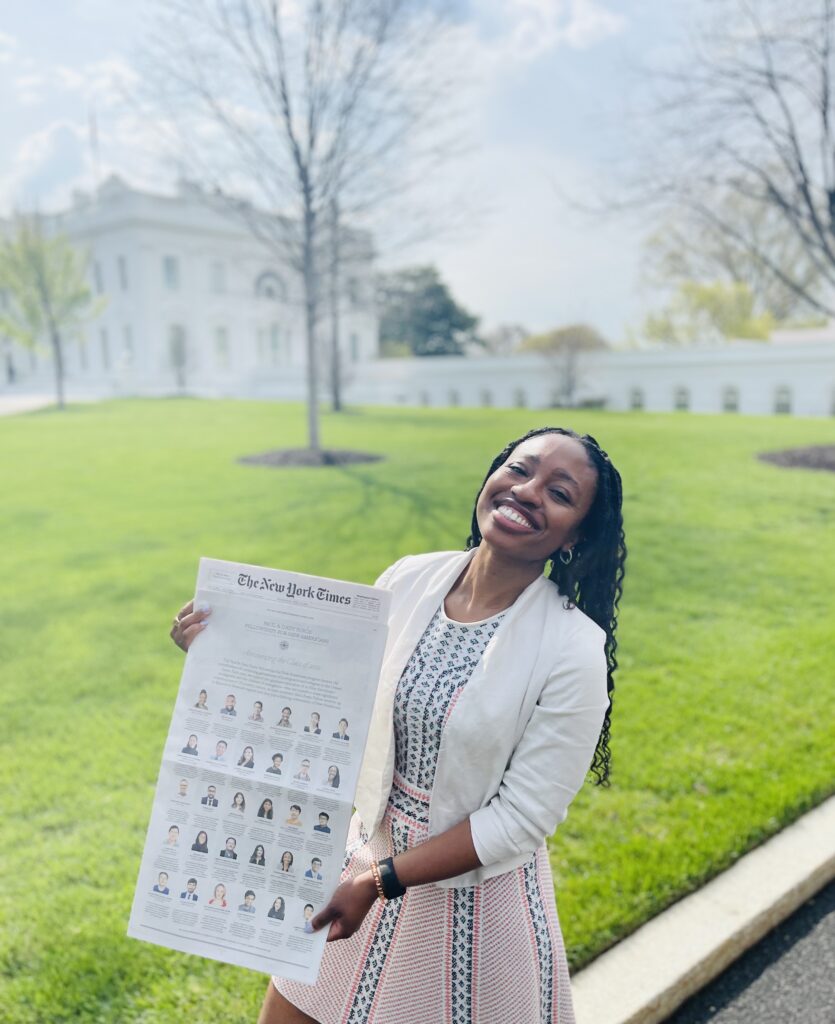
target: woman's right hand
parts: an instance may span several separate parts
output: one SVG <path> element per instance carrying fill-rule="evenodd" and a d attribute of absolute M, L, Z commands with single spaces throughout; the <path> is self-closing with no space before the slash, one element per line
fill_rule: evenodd
<path fill-rule="evenodd" d="M 170 635 L 175 644 L 183 650 L 187 651 L 194 639 L 207 625 L 207 619 L 211 612 L 208 605 L 202 603 L 195 612 L 193 600 L 181 608 L 173 620 Z"/>

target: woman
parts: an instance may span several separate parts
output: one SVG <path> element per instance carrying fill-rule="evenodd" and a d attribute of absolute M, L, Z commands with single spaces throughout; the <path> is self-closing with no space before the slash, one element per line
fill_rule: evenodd
<path fill-rule="evenodd" d="M 304 732 L 319 735 L 321 734 L 320 721 L 320 714 L 317 712 L 312 712 L 310 716 L 309 724 L 304 727 Z"/>
<path fill-rule="evenodd" d="M 323 784 L 332 788 L 339 788 L 340 782 L 340 776 L 338 767 L 335 765 L 330 765 L 328 768 L 327 776 Z"/>
<path fill-rule="evenodd" d="M 225 884 L 219 883 L 215 886 L 213 898 L 208 901 L 208 905 L 226 909 L 227 905 Z"/>
<path fill-rule="evenodd" d="M 186 746 L 182 748 L 181 753 L 193 756 L 198 756 L 198 738 L 196 734 L 191 734 L 188 738 Z"/>
<path fill-rule="evenodd" d="M 258 866 L 266 866 L 265 853 L 263 845 L 258 844 L 254 849 L 252 854 L 249 859 L 249 863 Z"/>
<path fill-rule="evenodd" d="M 243 793 L 239 791 L 234 794 L 233 800 L 231 806 L 232 811 L 240 813 L 245 813 L 246 803 L 245 798 Z"/>
<path fill-rule="evenodd" d="M 207 692 L 205 689 L 201 689 L 198 695 L 198 699 L 194 706 L 197 709 L 204 710 L 208 710 L 207 701 Z"/>
<path fill-rule="evenodd" d="M 280 864 L 280 871 L 286 873 L 291 873 L 294 859 L 292 852 L 287 850 L 282 853 Z"/>
<path fill-rule="evenodd" d="M 273 801 L 269 798 L 264 798 L 257 812 L 257 817 L 262 819 L 273 820 Z"/>
<path fill-rule="evenodd" d="M 206 831 L 199 831 L 194 842 L 191 847 L 191 851 L 208 855 L 208 836 Z"/>
<path fill-rule="evenodd" d="M 243 751 L 237 763 L 239 767 L 250 768 L 248 769 L 254 768 L 254 749 L 250 746 L 246 746 Z"/>
<path fill-rule="evenodd" d="M 392 592 L 386 657 L 378 685 L 340 887 L 311 925 L 331 925 L 317 983 L 310 987 L 275 977 L 268 989 L 259 1024 L 305 1024 L 334 1020 L 388 1024 L 402 1020 L 402 997 L 419 976 L 421 997 L 410 1005 L 410 1024 L 487 1024 L 518 1020 L 530 1024 L 574 1024 L 568 973 L 555 905 L 545 840 L 563 819 L 590 766 L 597 784 L 607 784 L 617 617 L 626 553 L 622 522 L 620 475 L 594 438 L 561 428 L 542 428 L 510 442 L 493 460 L 476 499 L 466 551 L 404 557 L 376 581 Z M 204 627 L 187 604 L 171 634 L 183 647 Z"/>
<path fill-rule="evenodd" d="M 285 905 L 284 900 L 281 896 L 277 896 L 267 915 L 270 918 L 280 920 L 284 920 L 285 912 Z"/>

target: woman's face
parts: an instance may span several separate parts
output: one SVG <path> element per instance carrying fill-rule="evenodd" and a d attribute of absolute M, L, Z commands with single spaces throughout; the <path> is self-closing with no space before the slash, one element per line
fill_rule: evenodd
<path fill-rule="evenodd" d="M 197 842 L 199 845 L 203 845 L 207 844 L 207 839 L 208 839 L 206 831 L 200 831 L 197 836 Z"/>
<path fill-rule="evenodd" d="M 196 748 L 198 740 L 196 735 L 190 735 L 188 741 L 188 746 L 191 748 Z"/>
<path fill-rule="evenodd" d="M 243 756 L 245 760 L 251 760 L 253 757 L 253 748 L 249 746 L 245 747 L 243 752 Z"/>
<path fill-rule="evenodd" d="M 226 894 L 225 886 L 223 884 L 219 884 L 215 887 L 214 894 L 216 899 L 224 899 Z"/>
<path fill-rule="evenodd" d="M 337 770 L 336 766 L 330 766 L 328 770 L 328 781 L 331 781 L 336 778 Z"/>
<path fill-rule="evenodd" d="M 257 859 L 264 859 L 264 848 L 260 845 L 255 848 L 255 854 Z"/>
<path fill-rule="evenodd" d="M 235 807 L 241 806 L 244 802 L 244 798 L 242 793 L 239 792 L 234 795 L 233 803 Z"/>
<path fill-rule="evenodd" d="M 283 904 L 283 899 L 280 897 L 276 897 L 274 904 L 274 910 L 277 912 L 281 911 Z"/>
<path fill-rule="evenodd" d="M 570 549 L 581 537 L 581 525 L 593 503 L 597 487 L 597 471 L 589 461 L 584 446 L 576 439 L 559 434 L 546 434 L 531 438 L 519 444 L 504 463 L 487 479 L 476 504 L 476 517 L 483 540 L 497 552 L 517 560 L 544 563 L 551 554 L 561 548 Z"/>
<path fill-rule="evenodd" d="M 273 808 L 272 801 L 266 798 L 263 803 L 263 809 L 265 813 L 271 812 Z"/>
<path fill-rule="evenodd" d="M 293 860 L 291 853 L 285 852 L 282 856 L 281 862 L 283 870 L 289 870 Z"/>

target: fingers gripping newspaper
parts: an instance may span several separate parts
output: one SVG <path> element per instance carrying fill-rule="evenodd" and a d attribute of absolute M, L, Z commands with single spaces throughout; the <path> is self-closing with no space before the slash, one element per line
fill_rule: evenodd
<path fill-rule="evenodd" d="M 194 606 L 210 605 L 209 626 L 196 637 L 188 652 L 164 750 L 127 934 L 156 944 L 312 984 L 316 979 L 328 929 L 313 932 L 309 920 L 326 905 L 339 882 L 352 805 L 386 640 L 390 593 L 384 589 L 279 570 L 203 558 L 200 562 Z"/>

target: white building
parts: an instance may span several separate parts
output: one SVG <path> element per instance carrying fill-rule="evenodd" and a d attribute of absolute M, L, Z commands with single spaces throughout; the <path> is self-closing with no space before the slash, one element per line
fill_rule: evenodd
<path fill-rule="evenodd" d="M 90 285 L 104 307 L 80 339 L 67 339 L 66 368 L 68 393 L 163 395 L 184 390 L 197 394 L 240 395 L 266 392 L 286 398 L 300 398 L 304 389 L 305 339 L 301 279 L 288 266 L 282 266 L 236 217 L 211 202 L 192 185 L 181 184 L 175 196 L 163 196 L 132 189 L 114 175 L 91 196 L 78 192 L 70 209 L 44 218 L 46 231 L 64 234 L 89 256 Z M 373 267 L 370 241 L 365 236 L 363 250 L 343 273 L 344 299 L 341 305 L 341 361 L 349 380 L 354 366 L 378 355 L 378 327 L 373 301 Z M 0 363 L 0 382 L 27 390 L 51 387 L 51 358 L 46 350 L 36 355 L 7 342 Z M 322 322 L 322 337 L 329 337 L 327 319 Z"/>
<path fill-rule="evenodd" d="M 182 185 L 173 197 L 134 190 L 114 176 L 90 196 L 78 194 L 71 209 L 45 219 L 50 230 L 61 231 L 90 253 L 91 285 L 105 307 L 80 340 L 67 342 L 67 391 L 70 399 L 87 395 L 160 395 L 185 391 L 195 395 L 301 399 L 305 393 L 305 348 L 301 280 L 287 267 L 280 266 L 240 222 L 212 204 L 192 186 Z M 720 345 L 589 352 L 579 356 L 577 403 L 616 409 L 835 416 L 835 323 L 819 331 L 777 332 L 771 342 L 736 341 Z M 558 403 L 562 388 L 559 367 L 536 355 L 378 359 L 378 318 L 374 305 L 372 245 L 369 237 L 356 234 L 363 250 L 344 275 L 340 331 L 346 400 L 358 404 L 548 408 Z M 0 338 L 0 390 L 26 392 L 52 389 L 50 354 L 33 355 Z M 327 397 L 326 364 L 321 360 L 320 395 Z M 330 334 L 326 316 L 321 323 L 322 339 Z"/>

